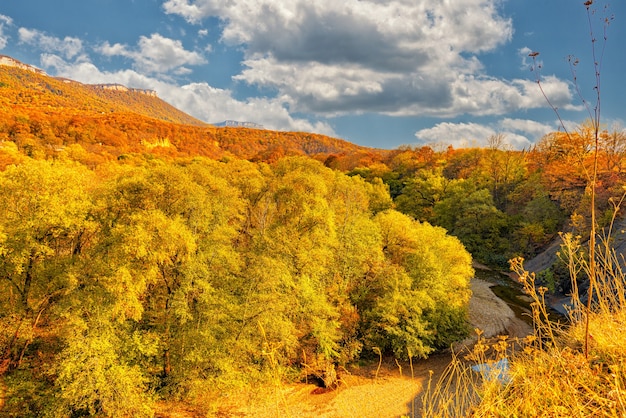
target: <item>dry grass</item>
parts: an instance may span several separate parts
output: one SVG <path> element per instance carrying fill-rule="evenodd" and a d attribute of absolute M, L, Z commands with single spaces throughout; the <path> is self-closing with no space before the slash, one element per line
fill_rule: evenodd
<path fill-rule="evenodd" d="M 512 260 L 512 267 L 518 274 L 528 294 L 533 300 L 534 335 L 520 341 L 518 345 L 504 339 L 488 342 L 482 337 L 469 355 L 456 355 L 443 379 L 432 385 L 425 398 L 422 417 L 457 417 L 461 416 L 492 417 L 626 417 L 626 281 L 619 259 L 606 240 L 598 247 L 595 270 L 590 269 L 575 240 L 565 236 L 566 252 L 574 257 L 569 260 L 573 273 L 583 272 L 596 275 L 591 308 L 581 302 L 576 291 L 573 297 L 573 307 L 570 313 L 571 323 L 567 326 L 553 322 L 549 316 L 545 296 L 546 289 L 535 286 L 534 276 L 523 270 L 521 260 Z M 509 368 L 505 380 L 479 374 L 470 369 L 473 364 L 493 364 L 504 358 L 508 360 Z"/>

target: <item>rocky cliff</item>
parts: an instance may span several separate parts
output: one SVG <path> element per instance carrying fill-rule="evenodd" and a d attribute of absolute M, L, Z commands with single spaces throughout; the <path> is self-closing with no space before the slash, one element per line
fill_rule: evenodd
<path fill-rule="evenodd" d="M 231 120 L 227 120 L 219 123 L 215 123 L 214 126 L 221 127 L 239 127 L 255 129 L 265 129 L 264 126 L 253 122 L 244 122 Z"/>
<path fill-rule="evenodd" d="M 147 89 L 129 88 L 123 85 L 119 84 L 92 84 L 91 87 L 98 89 L 109 90 L 120 91 L 131 92 L 135 92 L 147 95 L 153 97 L 158 97 L 157 92 L 153 90 Z"/>
<path fill-rule="evenodd" d="M 44 71 L 31 65 L 25 64 L 9 56 L 4 55 L 0 55 L 0 65 L 16 67 L 22 69 L 33 72 L 43 75 L 48 75 Z"/>

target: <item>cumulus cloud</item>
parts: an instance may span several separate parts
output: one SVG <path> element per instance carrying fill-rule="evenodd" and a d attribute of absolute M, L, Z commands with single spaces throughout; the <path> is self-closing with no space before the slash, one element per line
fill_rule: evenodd
<path fill-rule="evenodd" d="M 180 40 L 171 39 L 155 33 L 148 37 L 141 36 L 136 47 L 131 47 L 125 44 L 116 43 L 112 45 L 107 42 L 104 43 L 97 48 L 98 52 L 106 56 L 120 56 L 132 59 L 134 68 L 139 71 L 151 74 L 164 74 L 168 73 L 181 74 L 185 74 L 191 72 L 185 65 L 197 65 L 206 63 L 205 58 L 198 52 L 186 50 Z"/>
<path fill-rule="evenodd" d="M 76 58 L 84 52 L 82 42 L 79 38 L 66 36 L 66 37 L 62 39 L 54 36 L 50 36 L 43 32 L 35 29 L 30 29 L 22 27 L 18 29 L 19 42 L 34 46 L 47 53 L 59 53 L 64 57 L 68 59 Z"/>
<path fill-rule="evenodd" d="M 487 126 L 475 123 L 456 123 L 445 122 L 435 125 L 434 127 L 420 130 L 415 135 L 418 139 L 425 143 L 435 143 L 451 145 L 457 148 L 462 148 L 476 146 L 480 146 L 486 143 L 486 139 L 490 136 L 496 133 L 494 129 Z"/>
<path fill-rule="evenodd" d="M 12 26 L 13 22 L 11 18 L 7 16 L 0 14 L 0 50 L 5 48 L 8 42 L 9 36 L 5 34 L 5 30 L 7 26 Z"/>
<path fill-rule="evenodd" d="M 36 29 L 20 28 L 19 27 L 18 32 L 19 41 L 25 44 L 34 46 L 48 53 L 58 53 L 68 59 L 76 58 L 83 53 L 83 43 L 80 39 L 68 36 L 62 39 L 54 36 L 50 36 Z"/>
<path fill-rule="evenodd" d="M 199 23 L 203 18 L 211 15 L 211 13 L 207 13 L 207 10 L 201 10 L 198 6 L 194 4 L 190 4 L 187 0 L 169 0 L 164 3 L 163 7 L 166 12 L 172 14 L 178 14 L 182 16 L 186 19 L 191 23 Z"/>
<path fill-rule="evenodd" d="M 228 45 L 241 47 L 245 53 L 244 70 L 234 78 L 240 82 L 271 89 L 286 100 L 293 111 L 308 112 L 333 116 L 357 112 L 375 112 L 391 115 L 424 115 L 448 117 L 464 114 L 479 115 L 496 115 L 512 111 L 546 106 L 534 83 L 524 80 L 508 80 L 496 79 L 485 74 L 479 55 L 509 42 L 513 33 L 512 20 L 500 14 L 500 0 L 452 0 L 444 2 L 391 0 L 386 2 L 371 0 L 321 0 L 313 2 L 306 0 L 232 0 L 228 2 L 216 0 L 167 0 L 162 6 L 167 13 L 180 15 L 192 23 L 199 23 L 207 17 L 218 17 L 222 22 L 222 42 Z M 551 78 L 545 82 L 559 104 L 565 106 L 571 99 L 570 85 Z"/>
<path fill-rule="evenodd" d="M 232 95 L 231 91 L 213 87 L 206 83 L 192 83 L 181 87 L 180 91 L 172 91 L 167 100 L 174 105 L 182 109 L 188 109 L 189 113 L 203 120 L 218 122 L 229 119 L 245 121 L 263 121 L 263 126 L 270 129 L 315 132 L 332 136 L 336 135 L 332 128 L 325 122 L 311 122 L 305 119 L 294 118 L 279 99 L 257 98 L 250 98 L 244 101 L 236 100 Z"/>
<path fill-rule="evenodd" d="M 246 121 L 261 121 L 267 129 L 315 132 L 335 136 L 335 132 L 326 122 L 312 122 L 306 119 L 296 118 L 291 115 L 280 99 L 252 98 L 245 100 L 237 100 L 229 90 L 216 88 L 206 83 L 193 83 L 180 86 L 146 74 L 130 69 L 110 72 L 102 71 L 90 61 L 74 62 L 68 62 L 60 56 L 52 54 L 43 54 L 41 60 L 44 68 L 53 69 L 57 75 L 65 77 L 89 84 L 108 83 L 118 83 L 131 87 L 155 90 L 163 100 L 199 119 L 215 123 L 231 119 Z"/>
<path fill-rule="evenodd" d="M 515 132 L 524 134 L 536 139 L 540 138 L 556 129 L 556 126 L 543 123 L 532 120 L 524 119 L 519 119 L 505 118 L 499 122 L 499 127 L 507 131 Z"/>
<path fill-rule="evenodd" d="M 543 124 L 532 120 L 506 118 L 489 124 L 471 123 L 452 123 L 448 122 L 440 123 L 430 128 L 422 129 L 414 134 L 420 142 L 428 144 L 451 145 L 456 148 L 473 147 L 482 147 L 487 145 L 489 137 L 500 134 L 504 136 L 504 143 L 515 149 L 522 149 L 527 148 L 546 134 L 557 129 L 556 125 Z"/>

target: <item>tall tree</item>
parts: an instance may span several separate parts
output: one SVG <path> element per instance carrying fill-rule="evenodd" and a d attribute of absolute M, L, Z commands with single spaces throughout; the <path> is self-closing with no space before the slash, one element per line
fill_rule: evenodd
<path fill-rule="evenodd" d="M 0 173 L 0 291 L 1 315 L 7 326 L 2 329 L 2 360 L 4 367 L 18 367 L 28 346 L 37 335 L 37 328 L 43 318 L 50 313 L 50 308 L 75 287 L 77 279 L 76 264 L 93 237 L 94 225 L 88 216 L 91 206 L 88 185 L 93 179 L 92 174 L 82 167 L 71 163 L 55 163 L 44 161 L 27 160 L 19 166 L 13 166 Z"/>

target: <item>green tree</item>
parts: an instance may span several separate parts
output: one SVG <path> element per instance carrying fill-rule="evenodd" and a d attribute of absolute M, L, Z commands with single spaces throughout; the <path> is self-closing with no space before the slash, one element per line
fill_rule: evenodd
<path fill-rule="evenodd" d="M 485 156 L 482 160 L 482 165 L 483 175 L 486 179 L 487 186 L 490 190 L 495 204 L 499 210 L 506 211 L 509 203 L 509 192 L 525 178 L 525 163 L 523 153 L 511 149 L 504 143 L 505 137 L 501 134 L 497 134 L 488 138 L 488 147 L 484 150 Z"/>
<path fill-rule="evenodd" d="M 473 274 L 470 256 L 458 239 L 448 236 L 444 229 L 415 221 L 396 211 L 386 211 L 377 215 L 375 220 L 381 231 L 382 247 L 386 262 L 378 274 L 378 279 L 383 282 L 377 290 L 378 296 L 370 305 L 367 313 L 366 332 L 371 342 L 381 348 L 390 349 L 399 357 L 426 356 L 435 349 L 443 347 L 467 333 L 467 304 L 470 298 L 469 281 Z"/>
<path fill-rule="evenodd" d="M 509 251 L 509 244 L 506 238 L 508 223 L 506 215 L 495 207 L 491 193 L 486 189 L 478 189 L 474 183 L 468 180 L 457 180 L 449 187 L 447 196 L 436 204 L 434 208 L 435 218 L 435 223 L 445 228 L 452 235 L 458 237 L 472 254 L 483 261 L 491 262 Z"/>
<path fill-rule="evenodd" d="M 436 170 L 421 170 L 412 178 L 408 181 L 401 194 L 397 197 L 395 201 L 397 209 L 401 212 L 409 215 L 420 221 L 432 222 L 435 217 L 434 208 L 436 204 L 447 197 L 449 187 L 456 181 L 445 178 L 442 174 L 442 169 Z"/>
<path fill-rule="evenodd" d="M 14 368 L 19 367 L 28 347 L 37 336 L 39 324 L 50 314 L 50 309 L 77 285 L 77 275 L 76 266 L 85 249 L 93 238 L 94 226 L 88 216 L 91 204 L 88 185 L 93 178 L 89 172 L 81 167 L 70 163 L 53 163 L 45 161 L 26 160 L 22 165 L 10 167 L 0 174 L 0 282 L 0 315 L 7 326 L 2 331 L 2 360 L 4 367 Z"/>
<path fill-rule="evenodd" d="M 111 267 L 114 276 L 128 277 L 127 282 L 136 289 L 134 298 L 139 304 L 124 296 L 125 306 L 136 306 L 141 328 L 157 336 L 161 353 L 160 359 L 154 359 L 160 364 L 161 376 L 172 390 L 182 390 L 201 375 L 213 376 L 221 370 L 220 362 L 230 355 L 227 336 L 236 328 L 228 323 L 233 307 L 231 282 L 240 268 L 240 258 L 233 246 L 240 227 L 243 207 L 237 192 L 219 174 L 223 168 L 221 164 L 198 161 L 186 166 L 166 165 L 157 162 L 148 170 L 131 168 L 132 176 L 125 168 L 121 174 L 113 179 L 103 207 L 103 225 L 115 225 L 110 230 L 109 252 L 114 255 Z"/>
<path fill-rule="evenodd" d="M 148 388 L 149 380 L 138 363 L 132 364 L 133 357 L 129 355 L 128 348 L 138 348 L 136 339 L 129 345 L 127 339 L 115 322 L 111 320 L 109 313 L 101 312 L 97 304 L 90 306 L 89 315 L 86 320 L 73 320 L 71 328 L 66 336 L 66 345 L 56 358 L 53 368 L 57 375 L 54 386 L 54 397 L 45 404 L 47 415 L 53 417 L 81 416 L 124 417 L 153 417 L 153 399 Z M 154 348 L 147 344 L 142 344 L 139 348 L 149 353 Z M 94 302 L 99 300 L 90 295 L 84 299 Z"/>

